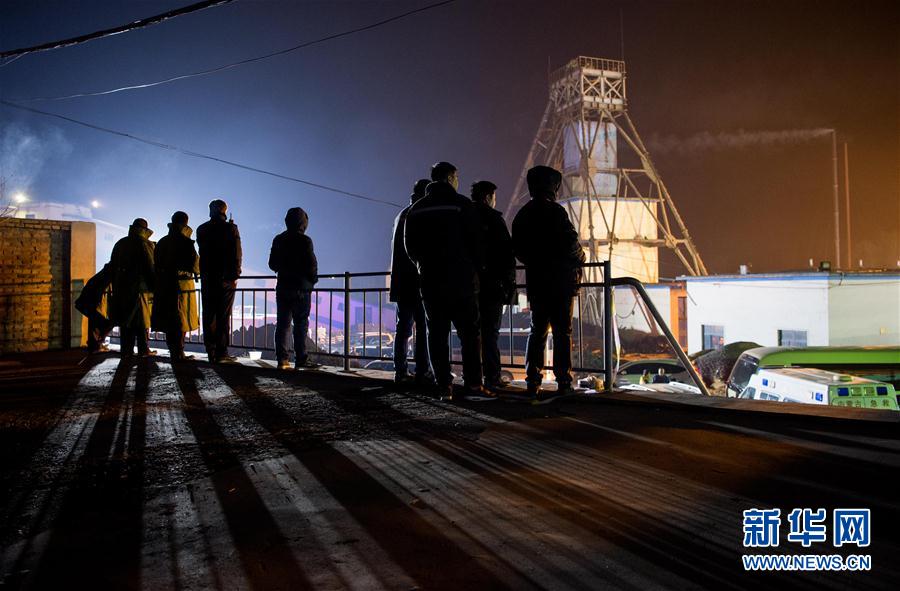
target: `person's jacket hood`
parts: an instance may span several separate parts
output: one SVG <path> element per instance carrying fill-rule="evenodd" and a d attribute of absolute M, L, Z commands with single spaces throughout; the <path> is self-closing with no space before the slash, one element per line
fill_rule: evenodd
<path fill-rule="evenodd" d="M 295 208 L 290 210 L 288 215 L 285 219 L 285 225 L 288 231 L 304 233 L 307 230 L 309 221 L 308 215 L 302 208 Z"/>
<path fill-rule="evenodd" d="M 147 228 L 143 228 L 139 226 L 131 225 L 129 228 L 128 236 L 132 236 L 137 237 L 143 240 L 148 240 L 153 233 L 153 231 Z"/>
<path fill-rule="evenodd" d="M 172 223 L 168 224 L 169 231 L 169 235 L 176 235 L 180 234 L 188 238 L 192 238 L 193 230 L 190 226 L 184 224 Z"/>

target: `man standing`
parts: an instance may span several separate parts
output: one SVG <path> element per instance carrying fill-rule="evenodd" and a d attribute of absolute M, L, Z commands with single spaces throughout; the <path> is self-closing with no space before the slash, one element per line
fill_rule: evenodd
<path fill-rule="evenodd" d="M 501 380 L 501 362 L 498 341 L 504 305 L 514 303 L 516 294 L 515 260 L 511 238 L 501 213 L 495 209 L 497 185 L 489 181 L 478 181 L 471 186 L 471 195 L 480 223 L 483 239 L 484 257 L 484 266 L 479 276 L 479 307 L 482 344 L 481 350 L 485 385 L 488 389 L 495 389 L 505 385 Z"/>
<path fill-rule="evenodd" d="M 279 369 L 290 369 L 290 356 L 296 351 L 294 368 L 299 369 L 305 367 L 318 367 L 308 359 L 306 339 L 308 331 L 312 289 L 318 280 L 318 268 L 312 240 L 305 233 L 308 226 L 308 215 L 302 208 L 296 207 L 288 210 L 285 219 L 286 230 L 274 238 L 272 245 L 268 264 L 271 270 L 277 273 L 276 298 L 277 314 L 275 340 L 276 346 L 276 355 Z M 293 321 L 293 348 L 288 340 L 292 319 Z"/>
<path fill-rule="evenodd" d="M 531 328 L 526 351 L 526 377 L 529 393 L 539 399 L 544 365 L 544 349 L 549 326 L 553 334 L 553 369 L 560 394 L 572 393 L 571 356 L 571 333 L 573 301 L 578 289 L 585 257 L 578 240 L 578 235 L 564 208 L 555 201 L 562 179 L 561 172 L 549 167 L 537 166 L 527 172 L 527 182 L 531 200 L 522 207 L 513 221 L 512 233 L 515 255 L 526 266 L 526 289 L 531 309 Z"/>
<path fill-rule="evenodd" d="M 410 208 L 424 196 L 426 188 L 430 181 L 426 179 L 421 179 L 415 183 L 409 205 L 398 214 L 394 224 L 392 248 L 391 279 L 389 301 L 396 303 L 397 315 L 394 351 L 395 382 L 401 383 L 409 380 L 407 353 L 408 342 L 415 324 L 415 380 L 418 386 L 430 383 L 425 312 L 419 288 L 419 281 L 417 269 L 407 254 L 404 243 L 405 224 Z"/>
<path fill-rule="evenodd" d="M 471 201 L 456 192 L 459 182 L 457 168 L 448 162 L 439 162 L 433 166 L 431 173 L 432 183 L 427 186 L 425 197 L 411 207 L 406 219 L 404 243 L 409 257 L 417 266 L 426 315 L 430 359 L 441 395 L 449 399 L 453 398 L 449 346 L 451 322 L 456 328 L 461 345 L 463 362 L 463 377 L 467 396 L 492 396 L 482 385 L 480 330 L 478 310 L 478 273 L 481 267 L 482 248 L 477 214 Z"/>
<path fill-rule="evenodd" d="M 193 230 L 188 225 L 188 216 L 185 212 L 177 211 L 173 215 L 168 225 L 169 233 L 158 241 L 155 251 L 156 289 L 153 313 L 153 327 L 164 332 L 172 361 L 184 361 L 194 358 L 184 354 L 185 333 L 195 330 L 199 325 L 199 318 L 195 288 L 195 279 L 199 274 L 199 259 L 191 238 Z"/>
<path fill-rule="evenodd" d="M 209 204 L 210 220 L 199 226 L 197 232 L 200 260 L 202 313 L 204 343 L 211 362 L 235 362 L 235 358 L 228 355 L 228 347 L 230 340 L 230 324 L 236 285 L 241 273 L 242 255 L 241 240 L 237 225 L 226 219 L 227 205 L 224 201 L 217 199 Z"/>
<path fill-rule="evenodd" d="M 113 249 L 111 258 L 113 297 L 113 319 L 120 329 L 121 354 L 127 357 L 133 356 L 136 343 L 138 356 L 145 357 L 153 355 L 149 348 L 149 330 L 151 322 L 154 282 L 154 244 L 148 240 L 152 233 L 145 219 L 137 218 L 129 228 L 128 235 L 117 242 Z"/>

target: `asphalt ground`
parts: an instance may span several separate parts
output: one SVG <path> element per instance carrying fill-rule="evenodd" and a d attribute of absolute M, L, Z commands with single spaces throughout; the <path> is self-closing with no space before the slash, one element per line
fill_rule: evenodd
<path fill-rule="evenodd" d="M 0 357 L 0 588 L 75 589 L 678 589 L 701 588 L 894 589 L 900 578 L 900 488 L 897 484 L 900 450 L 897 421 L 865 413 L 824 416 L 758 411 L 744 407 L 618 394 L 571 399 L 538 406 L 520 402 L 447 403 L 373 377 L 325 371 L 281 372 L 258 365 L 170 364 L 166 358 L 122 362 L 116 355 L 86 357 L 75 351 Z M 741 554 L 870 554 L 869 572 L 744 572 Z M 744 549 L 742 511 L 754 508 L 780 508 L 783 518 L 778 548 Z M 831 511 L 836 508 L 871 509 L 871 544 L 865 548 L 831 545 Z M 830 540 L 807 547 L 788 540 L 787 514 L 794 508 L 827 509 Z"/>

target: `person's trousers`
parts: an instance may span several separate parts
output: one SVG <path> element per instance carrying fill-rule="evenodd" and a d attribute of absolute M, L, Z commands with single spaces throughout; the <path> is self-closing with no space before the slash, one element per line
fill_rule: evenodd
<path fill-rule="evenodd" d="M 309 317 L 311 305 L 311 292 L 299 290 L 276 291 L 277 312 L 275 337 L 276 351 L 276 357 L 279 362 L 288 361 L 295 352 L 295 363 L 300 364 L 305 363 L 308 357 L 306 340 L 309 326 Z M 293 347 L 289 340 L 291 324 L 293 320 Z"/>
<path fill-rule="evenodd" d="M 211 360 L 227 355 L 230 339 L 232 310 L 235 294 L 236 282 L 225 282 L 213 279 L 204 279 L 201 284 L 202 317 L 204 345 Z"/>
<path fill-rule="evenodd" d="M 88 351 L 99 351 L 102 347 L 105 340 L 115 325 L 110 320 L 98 314 L 93 314 L 88 317 L 87 347 Z"/>
<path fill-rule="evenodd" d="M 149 330 L 147 329 L 120 327 L 120 350 L 123 355 L 133 355 L 136 344 L 138 355 L 145 355 L 149 353 Z"/>
<path fill-rule="evenodd" d="M 572 381 L 571 368 L 571 342 L 573 297 L 550 297 L 531 300 L 531 326 L 526 351 L 526 381 L 531 385 L 539 385 L 542 380 L 542 373 L 545 363 L 544 352 L 548 331 L 552 326 L 553 350 L 553 370 L 558 385 L 570 385 Z"/>
<path fill-rule="evenodd" d="M 428 346 L 426 324 L 426 315 L 421 297 L 406 301 L 400 301 L 396 302 L 397 316 L 394 346 L 394 361 L 395 373 L 400 376 L 407 375 L 408 371 L 407 349 L 409 340 L 413 333 L 413 325 L 415 329 L 415 346 L 414 355 L 416 376 L 422 377 L 428 374 L 429 367 Z"/>
<path fill-rule="evenodd" d="M 459 339 L 463 364 L 463 379 L 466 386 L 473 387 L 482 385 L 481 344 L 478 304 L 474 293 L 472 297 L 449 300 L 424 298 L 428 336 L 428 345 L 430 358 L 436 381 L 439 386 L 449 386 L 452 382 L 449 345 L 451 322 L 456 328 Z"/>
<path fill-rule="evenodd" d="M 185 334 L 181 329 L 180 324 L 178 327 L 174 327 L 170 330 L 165 331 L 167 345 L 172 359 L 179 359 L 185 356 L 184 350 Z"/>
<path fill-rule="evenodd" d="M 484 377 L 487 384 L 495 385 L 500 383 L 501 369 L 501 359 L 498 341 L 502 317 L 503 304 L 499 297 L 482 295 L 479 300 L 479 306 L 481 337 L 481 351 Z"/>

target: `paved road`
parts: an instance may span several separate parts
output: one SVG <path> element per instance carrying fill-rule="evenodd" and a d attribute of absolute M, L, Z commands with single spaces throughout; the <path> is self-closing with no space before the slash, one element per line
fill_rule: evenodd
<path fill-rule="evenodd" d="M 0 358 L 0 575 L 3 588 L 282 589 L 490 589 L 853 588 L 894 588 L 900 577 L 900 512 L 896 480 L 900 459 L 898 424 L 692 406 L 625 396 L 536 407 L 519 403 L 448 404 L 376 380 L 310 372 L 295 374 L 242 366 L 185 365 L 174 368 L 164 360 L 122 364 L 116 356 L 86 361 L 71 353 Z M 759 574 L 742 572 L 742 510 L 753 508 L 813 508 L 864 507 L 872 509 L 872 545 L 864 549 L 817 544 L 808 550 L 787 540 L 787 522 L 781 528 L 780 553 L 871 554 L 872 572 Z"/>

